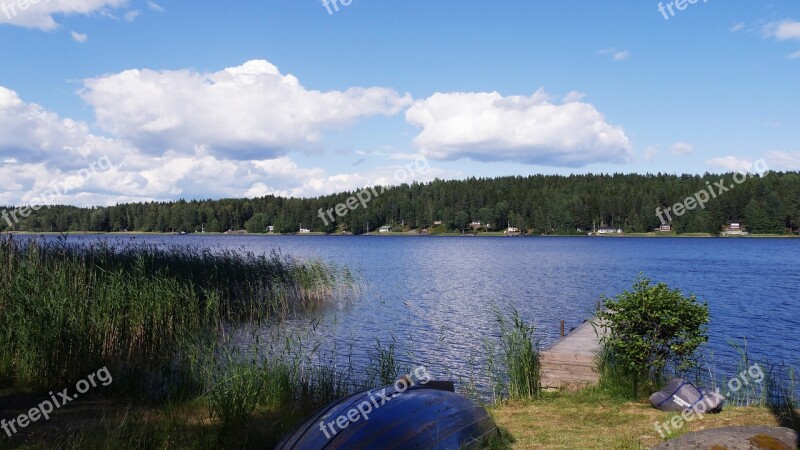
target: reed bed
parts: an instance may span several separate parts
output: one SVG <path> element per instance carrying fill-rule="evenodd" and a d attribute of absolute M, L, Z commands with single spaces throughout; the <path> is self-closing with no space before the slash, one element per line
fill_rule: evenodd
<path fill-rule="evenodd" d="M 202 250 L 180 247 L 161 248 L 154 246 L 130 244 L 113 245 L 105 244 L 81 245 L 60 241 L 22 240 L 10 238 L 0 240 L 0 362 L 0 381 L 37 387 L 53 387 L 72 381 L 104 365 L 115 372 L 115 386 L 123 375 L 138 382 L 149 377 L 161 378 L 158 374 L 181 372 L 181 363 L 196 357 L 198 349 L 212 345 L 224 326 L 247 322 L 262 322 L 313 308 L 336 300 L 344 290 L 355 286 L 352 273 L 318 261 L 302 262 L 274 253 L 268 256 L 234 252 Z"/>
<path fill-rule="evenodd" d="M 492 390 L 494 398 L 523 399 L 532 399 L 541 395 L 541 379 L 540 348 L 539 341 L 534 337 L 535 327 L 525 321 L 516 307 L 512 303 L 505 312 L 495 305 L 492 307 L 499 329 L 499 353 L 489 341 L 484 344 L 487 350 L 487 368 L 492 380 Z"/>

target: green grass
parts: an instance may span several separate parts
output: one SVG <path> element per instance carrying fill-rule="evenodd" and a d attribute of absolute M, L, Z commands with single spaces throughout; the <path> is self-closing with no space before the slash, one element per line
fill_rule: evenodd
<path fill-rule="evenodd" d="M 492 448 L 531 449 L 648 449 L 664 441 L 655 428 L 655 423 L 663 423 L 672 418 L 673 414 L 658 411 L 645 401 L 632 401 L 599 388 L 589 388 L 580 392 L 565 392 L 545 393 L 538 399 L 502 402 L 488 409 L 503 433 L 504 441 Z M 726 407 L 721 414 L 705 415 L 703 419 L 695 419 L 667 438 L 673 438 L 689 432 L 718 427 L 759 425 L 776 426 L 782 424 L 768 407 Z"/>

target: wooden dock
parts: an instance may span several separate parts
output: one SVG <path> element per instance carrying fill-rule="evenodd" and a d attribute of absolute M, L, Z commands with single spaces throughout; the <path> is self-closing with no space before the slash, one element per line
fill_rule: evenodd
<path fill-rule="evenodd" d="M 594 318 L 585 322 L 541 352 L 540 356 L 541 368 L 541 380 L 543 389 L 578 389 L 599 382 L 599 377 L 596 371 L 596 358 L 600 348 L 600 337 L 591 324 L 598 320 Z"/>

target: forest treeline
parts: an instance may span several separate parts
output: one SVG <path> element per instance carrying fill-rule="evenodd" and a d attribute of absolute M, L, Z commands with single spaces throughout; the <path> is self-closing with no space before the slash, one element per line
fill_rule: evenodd
<path fill-rule="evenodd" d="M 656 174 L 627 174 L 543 175 L 469 179 L 407 184 L 376 190 L 366 207 L 358 205 L 333 221 L 321 219 L 320 213 L 345 203 L 359 191 L 346 192 L 314 198 L 286 198 L 271 196 L 252 199 L 232 199 L 137 203 L 95 208 L 64 206 L 42 207 L 23 218 L 16 209 L 17 222 L 8 216 L 15 208 L 1 208 L 0 231 L 86 231 L 107 232 L 130 231 L 153 232 L 220 232 L 245 229 L 249 232 L 263 232 L 271 225 L 279 233 L 297 233 L 301 227 L 329 233 L 345 230 L 357 234 L 386 225 L 408 228 L 425 228 L 441 221 L 440 227 L 455 231 L 467 229 L 473 221 L 491 225 L 492 230 L 502 230 L 511 225 L 535 234 L 575 233 L 601 226 L 621 228 L 627 232 L 647 232 L 661 225 L 655 209 L 669 207 L 702 190 L 713 188 L 716 196 L 702 209 L 698 207 L 678 217 L 672 214 L 672 228 L 679 233 L 698 232 L 715 233 L 731 222 L 739 222 L 752 233 L 785 233 L 797 230 L 800 219 L 800 172 L 769 172 L 762 176 L 754 175 L 739 185 L 733 182 L 733 174 L 678 175 Z M 713 185 L 723 179 L 727 192 Z"/>

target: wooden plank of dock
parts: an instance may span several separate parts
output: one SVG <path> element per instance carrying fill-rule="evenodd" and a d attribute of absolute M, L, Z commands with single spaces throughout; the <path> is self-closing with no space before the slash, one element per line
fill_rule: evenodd
<path fill-rule="evenodd" d="M 599 379 L 596 369 L 596 358 L 600 348 L 600 336 L 593 326 L 592 322 L 596 323 L 598 319 L 594 318 L 580 325 L 567 335 L 559 339 L 548 348 L 540 353 L 541 371 L 541 381 L 543 389 L 577 389 L 597 383 Z"/>

